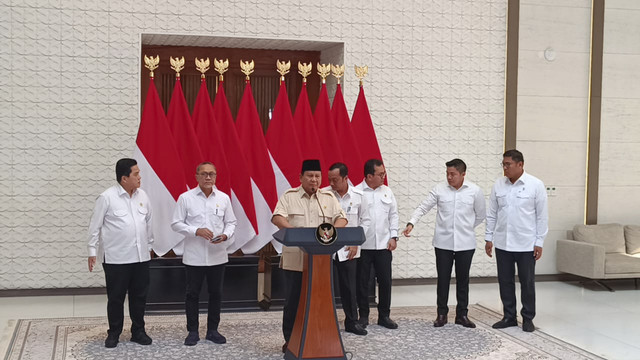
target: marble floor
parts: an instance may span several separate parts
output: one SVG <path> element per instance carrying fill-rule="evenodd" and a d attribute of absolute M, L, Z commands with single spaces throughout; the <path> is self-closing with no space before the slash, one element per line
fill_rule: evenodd
<path fill-rule="evenodd" d="M 633 281 L 612 281 L 607 283 L 617 291 L 610 292 L 591 284 L 583 285 L 572 282 L 540 282 L 536 283 L 537 299 L 537 315 L 534 322 L 538 329 L 591 352 L 608 359 L 640 359 L 640 290 L 636 290 Z M 0 299 L 0 344 L 6 346 L 11 335 L 11 320 L 20 318 L 104 316 L 106 311 L 106 295 L 83 295 L 73 296 L 5 297 Z M 435 305 L 435 285 L 405 285 L 393 287 L 392 307 Z M 470 291 L 470 303 L 476 303 L 501 312 L 497 283 L 472 284 Z M 449 304 L 455 303 L 455 290 L 452 286 Z M 5 353 L 6 349 L 0 346 L 0 355 Z M 450 314 L 455 312 L 453 304 Z"/>

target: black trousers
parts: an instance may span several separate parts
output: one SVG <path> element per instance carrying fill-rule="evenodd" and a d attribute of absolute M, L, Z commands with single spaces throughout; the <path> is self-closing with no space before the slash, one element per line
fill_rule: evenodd
<path fill-rule="evenodd" d="M 302 283 L 302 272 L 287 270 L 283 270 L 285 281 L 284 283 L 285 287 L 285 301 L 283 311 L 283 320 L 282 329 L 285 341 L 288 342 L 292 333 L 295 322 L 300 296 Z"/>
<path fill-rule="evenodd" d="M 457 300 L 456 317 L 465 316 L 468 314 L 469 291 L 469 273 L 471 264 L 475 249 L 464 251 L 455 251 L 435 248 L 437 275 L 438 275 L 437 284 L 437 311 L 438 315 L 447 315 L 449 310 L 448 305 L 449 292 L 452 269 L 455 261 L 456 281 L 456 294 Z"/>
<path fill-rule="evenodd" d="M 144 262 L 127 264 L 112 264 L 102 263 L 105 275 L 108 302 L 107 303 L 107 313 L 109 325 L 108 334 L 110 335 L 119 336 L 123 330 L 124 312 L 124 303 L 125 297 L 128 292 L 129 314 L 132 322 L 131 329 L 131 334 L 136 334 L 144 330 L 145 325 L 144 316 L 146 304 L 146 300 L 149 287 L 149 261 Z"/>
<path fill-rule="evenodd" d="M 342 304 L 342 307 L 345 314 L 345 326 L 353 326 L 358 319 L 356 289 L 357 267 L 357 259 L 343 261 L 341 262 L 336 258 L 334 262 L 339 282 L 340 295 Z"/>
<path fill-rule="evenodd" d="M 225 264 L 211 266 L 195 266 L 185 265 L 186 285 L 186 296 L 185 303 L 187 322 L 187 331 L 198 331 L 199 327 L 199 301 L 200 293 L 204 279 L 206 276 L 209 297 L 208 306 L 208 310 L 207 331 L 212 330 L 217 330 L 220 320 L 221 301 L 225 268 Z"/>
<path fill-rule="evenodd" d="M 372 266 L 374 270 L 374 275 L 377 280 L 378 286 L 378 317 L 388 317 L 390 313 L 392 276 L 392 251 L 386 250 L 361 250 L 361 256 L 358 261 L 357 270 L 358 274 L 357 283 L 357 300 L 360 318 L 368 319 L 370 311 L 368 299 L 369 287 L 371 270 Z"/>
<path fill-rule="evenodd" d="M 528 252 L 512 252 L 501 250 L 496 248 L 496 258 L 500 295 L 503 305 L 504 317 L 508 319 L 516 319 L 516 302 L 515 279 L 515 270 L 516 264 L 521 287 L 521 297 L 522 307 L 521 314 L 523 318 L 531 320 L 535 317 L 535 259 L 532 251 Z"/>

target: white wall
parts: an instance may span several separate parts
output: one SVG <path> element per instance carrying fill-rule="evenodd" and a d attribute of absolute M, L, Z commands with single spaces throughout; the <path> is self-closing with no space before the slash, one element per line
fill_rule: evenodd
<path fill-rule="evenodd" d="M 107 1 L 92 0 L 0 2 L 0 217 L 0 289 L 99 286 L 105 284 L 101 272 L 89 274 L 86 269 L 86 230 L 95 197 L 114 181 L 114 163 L 119 157 L 131 156 L 139 119 L 140 41 L 142 33 L 252 37 L 343 42 L 347 74 L 343 84 L 348 107 L 353 108 L 359 85 L 351 69 L 354 64 L 370 66 L 365 88 L 390 179 L 400 205 L 402 224 L 431 187 L 444 180 L 444 162 L 458 156 L 469 163 L 468 178 L 487 190 L 500 172 L 498 164 L 502 148 L 506 0 L 354 1 L 301 2 L 297 0 L 279 1 Z M 419 224 L 411 241 L 403 239 L 394 259 L 394 278 L 435 277 L 434 255 L 430 244 L 434 217 L 429 215 Z M 478 252 L 471 271 L 474 276 L 495 276 L 495 266 Z M 533 155 L 527 148 L 532 172 L 545 178 L 544 174 L 536 171 Z"/>
<path fill-rule="evenodd" d="M 585 196 L 587 122 L 590 46 L 591 2 L 574 0 L 521 0 L 520 12 L 519 67 L 518 85 L 517 148 L 524 153 L 526 171 L 539 178 L 548 186 L 556 188 L 555 196 L 549 197 L 549 233 L 545 241 L 542 259 L 538 262 L 536 272 L 540 274 L 557 274 L 555 251 L 557 239 L 565 238 L 566 230 L 572 229 L 574 224 L 584 223 Z M 551 49 L 552 53 L 547 52 L 551 61 L 544 58 L 545 49 Z"/>
<path fill-rule="evenodd" d="M 598 223 L 640 224 L 640 40 L 640 2 L 634 1 L 606 0 L 605 6 L 602 106 L 601 147 L 599 174 Z"/>

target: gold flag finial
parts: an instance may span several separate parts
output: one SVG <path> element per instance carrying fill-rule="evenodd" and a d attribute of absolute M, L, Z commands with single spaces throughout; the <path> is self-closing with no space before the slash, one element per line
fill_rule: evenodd
<path fill-rule="evenodd" d="M 356 65 L 354 66 L 355 68 L 356 76 L 359 78 L 360 82 L 360 86 L 362 86 L 364 81 L 362 80 L 367 76 L 368 72 L 368 66 L 365 65 L 365 66 L 360 67 Z"/>
<path fill-rule="evenodd" d="M 175 57 L 177 58 L 170 57 L 170 61 L 171 67 L 175 72 L 176 70 L 176 77 L 179 78 L 180 76 L 180 71 L 184 68 L 185 60 L 184 56 L 180 58 Z"/>
<path fill-rule="evenodd" d="M 331 71 L 333 76 L 336 77 L 338 85 L 339 83 L 340 85 L 340 80 L 344 75 L 345 70 L 345 66 L 344 64 L 342 65 L 331 65 Z"/>
<path fill-rule="evenodd" d="M 312 70 L 312 64 L 310 63 L 304 63 L 298 62 L 298 70 L 299 74 L 303 76 L 303 82 L 306 82 L 306 77 L 310 75 Z"/>
<path fill-rule="evenodd" d="M 228 58 L 223 61 L 224 60 L 219 60 L 216 58 L 214 58 L 214 67 L 216 71 L 220 74 L 220 81 L 223 81 L 223 74 L 228 70 L 229 66 L 229 62 Z"/>
<path fill-rule="evenodd" d="M 241 70 L 246 76 L 246 80 L 250 79 L 249 75 L 254 72 L 255 63 L 252 59 L 249 63 L 249 61 L 244 61 L 240 60 L 240 64 Z"/>
<path fill-rule="evenodd" d="M 154 79 L 154 73 L 153 71 L 158 68 L 160 60 L 159 56 L 157 54 L 155 58 L 153 56 L 149 57 L 145 56 L 144 54 L 145 67 L 150 70 L 150 77 Z"/>
<path fill-rule="evenodd" d="M 284 75 L 285 75 L 290 72 L 291 63 L 289 60 L 286 64 L 283 60 L 282 62 L 278 59 L 276 65 L 277 63 L 277 70 L 281 77 L 280 79 L 282 83 L 285 80 Z"/>
<path fill-rule="evenodd" d="M 331 71 L 330 67 L 331 68 L 330 64 L 323 64 L 317 63 L 317 71 L 318 75 L 322 78 L 322 83 L 326 83 L 326 77 L 330 75 Z"/>
<path fill-rule="evenodd" d="M 205 74 L 210 68 L 210 60 L 207 56 L 206 60 L 204 59 L 198 59 L 196 56 L 195 61 L 196 68 L 201 72 L 201 78 L 206 78 Z"/>

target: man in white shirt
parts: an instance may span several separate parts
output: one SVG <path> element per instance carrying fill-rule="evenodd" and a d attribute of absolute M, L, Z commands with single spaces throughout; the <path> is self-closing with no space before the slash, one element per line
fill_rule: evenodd
<path fill-rule="evenodd" d="M 485 250 L 488 256 L 492 257 L 492 248 L 496 247 L 496 258 L 500 295 L 503 305 L 503 319 L 494 324 L 493 328 L 499 329 L 517 325 L 516 313 L 515 268 L 517 264 L 521 288 L 522 314 L 523 320 L 522 329 L 528 333 L 536 330 L 532 320 L 535 315 L 535 264 L 542 256 L 543 243 L 548 231 L 548 217 L 546 189 L 542 181 L 524 171 L 524 160 L 521 152 L 515 149 L 506 151 L 503 156 L 502 166 L 505 176 L 497 180 L 492 188 L 487 215 L 485 242 Z"/>
<path fill-rule="evenodd" d="M 366 335 L 367 331 L 358 321 L 356 290 L 357 260 L 360 256 L 360 246 L 346 246 L 334 255 L 334 264 L 337 270 L 342 305 L 345 315 L 345 331 L 353 333 L 357 335 Z M 349 184 L 347 165 L 339 162 L 334 164 L 329 168 L 328 177 L 330 184 L 331 190 L 338 200 L 343 210 L 346 214 L 348 222 L 348 227 L 353 227 L 362 226 L 366 234 L 370 226 L 370 219 L 367 202 L 362 192 Z"/>
<path fill-rule="evenodd" d="M 107 308 L 109 327 L 105 347 L 110 348 L 116 347 L 123 328 L 124 314 L 124 299 L 128 292 L 130 318 L 132 322 L 131 329 L 131 341 L 144 345 L 152 344 L 152 340 L 145 332 L 144 315 L 149 284 L 149 266 L 151 246 L 153 239 L 151 228 L 152 213 L 148 197 L 140 187 L 141 179 L 140 172 L 136 160 L 125 158 L 116 162 L 116 178 L 119 183 L 104 191 L 97 199 L 89 226 L 88 256 L 88 267 L 91 272 L 99 258 L 104 270 L 108 301 Z"/>
<path fill-rule="evenodd" d="M 362 191 L 368 204 L 371 218 L 371 228 L 365 242 L 361 247 L 361 256 L 358 262 L 358 271 L 357 298 L 360 316 L 359 321 L 364 327 L 368 326 L 370 309 L 368 299 L 370 276 L 372 266 L 378 283 L 378 325 L 391 329 L 395 329 L 399 326 L 390 318 L 392 272 L 392 251 L 396 249 L 398 237 L 398 211 L 396 199 L 391 189 L 384 184 L 386 173 L 385 167 L 380 159 L 370 159 L 365 163 L 364 170 L 365 178 L 363 182 L 357 186 L 357 190 Z"/>
<path fill-rule="evenodd" d="M 433 241 L 436 257 L 436 265 L 438 277 L 437 286 L 437 317 L 434 323 L 434 327 L 442 327 L 447 323 L 448 305 L 448 299 L 452 267 L 455 261 L 456 277 L 456 288 L 457 302 L 455 323 L 470 328 L 477 327 L 468 317 L 469 272 L 476 245 L 475 228 L 484 221 L 486 215 L 485 200 L 482 190 L 476 185 L 465 180 L 466 165 L 461 159 L 454 159 L 446 163 L 447 183 L 443 183 L 436 186 L 414 212 L 403 233 L 407 238 L 417 222 L 437 204 L 436 226 Z"/>
<path fill-rule="evenodd" d="M 228 261 L 227 248 L 236 226 L 236 218 L 233 212 L 229 196 L 214 187 L 217 175 L 215 166 L 209 162 L 203 162 L 196 168 L 196 178 L 199 186 L 180 195 L 175 209 L 171 226 L 173 230 L 185 236 L 184 245 L 183 263 L 185 267 L 186 294 L 185 303 L 188 335 L 183 343 L 188 346 L 196 345 L 199 340 L 199 297 L 203 281 L 206 276 L 209 296 L 207 328 L 206 339 L 218 344 L 226 343 L 226 338 L 218 332 L 225 265 Z"/>

